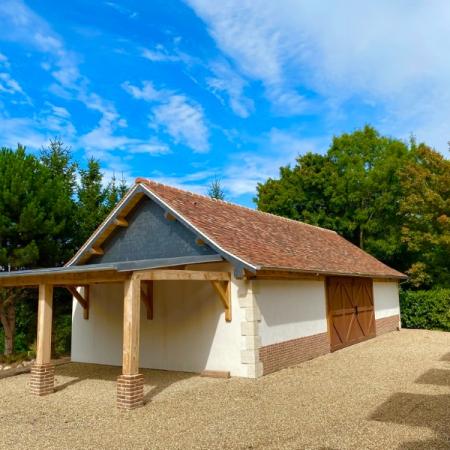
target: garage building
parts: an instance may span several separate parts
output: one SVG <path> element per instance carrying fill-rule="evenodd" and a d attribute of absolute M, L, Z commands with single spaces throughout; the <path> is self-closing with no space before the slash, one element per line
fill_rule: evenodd
<path fill-rule="evenodd" d="M 49 358 L 52 288 L 63 285 L 73 293 L 72 361 L 123 366 L 123 374 L 118 381 L 118 407 L 129 409 L 142 405 L 143 381 L 139 367 L 193 372 L 216 376 L 258 377 L 399 328 L 399 281 L 407 277 L 388 267 L 332 231 L 192 193 L 144 179 L 137 179 L 133 187 L 91 237 L 64 268 L 32 271 L 0 276 L 0 285 L 39 285 L 39 323 L 37 364 L 33 369 L 34 393 L 47 394 L 53 389 L 53 371 Z"/>

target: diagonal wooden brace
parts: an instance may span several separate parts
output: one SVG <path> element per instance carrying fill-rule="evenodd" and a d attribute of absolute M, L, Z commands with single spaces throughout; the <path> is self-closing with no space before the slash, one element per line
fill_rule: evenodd
<path fill-rule="evenodd" d="M 147 320 L 153 320 L 154 311 L 153 302 L 153 281 L 149 280 L 151 281 L 141 281 L 141 299 L 144 304 L 145 304 L 146 308 L 147 316 Z"/>
<path fill-rule="evenodd" d="M 230 281 L 211 281 L 212 285 L 219 297 L 224 307 L 225 311 L 225 321 L 230 322 L 232 318 L 231 305 L 231 285 Z"/>
<path fill-rule="evenodd" d="M 66 286 L 66 289 L 73 295 L 83 308 L 83 318 L 86 320 L 90 319 L 89 318 L 89 285 L 85 285 L 87 286 L 83 286 L 83 295 L 77 290 L 75 286 Z"/>

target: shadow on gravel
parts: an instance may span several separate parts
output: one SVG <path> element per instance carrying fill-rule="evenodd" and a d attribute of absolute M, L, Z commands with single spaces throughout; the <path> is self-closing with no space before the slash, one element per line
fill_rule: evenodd
<path fill-rule="evenodd" d="M 450 386 L 450 370 L 442 369 L 430 369 L 419 377 L 415 382 L 421 384 L 430 384 L 442 386 Z M 450 404 L 449 407 L 450 409 Z"/>
<path fill-rule="evenodd" d="M 101 380 L 107 382 L 115 383 L 118 377 L 121 373 L 121 367 L 94 364 L 76 363 L 72 363 L 56 368 L 55 379 L 56 379 L 55 392 L 61 391 L 85 380 Z M 148 403 L 157 395 L 172 385 L 183 380 L 197 376 L 199 376 L 193 373 L 146 369 L 145 369 L 141 369 L 141 372 L 144 376 L 144 390 L 150 389 L 144 396 L 144 403 Z M 60 383 L 57 381 L 60 376 L 71 378 L 70 380 Z"/>
<path fill-rule="evenodd" d="M 438 437 L 422 441 L 410 441 L 402 443 L 398 448 L 399 450 L 426 449 L 450 449 L 450 431 L 449 427 L 450 421 L 450 395 L 431 395 L 407 393 L 395 393 L 385 402 L 379 406 L 369 418 L 370 420 L 393 423 L 416 427 L 425 427 L 434 431 Z"/>

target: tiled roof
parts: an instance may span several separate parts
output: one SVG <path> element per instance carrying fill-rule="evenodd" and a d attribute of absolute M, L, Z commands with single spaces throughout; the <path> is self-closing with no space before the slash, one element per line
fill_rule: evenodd
<path fill-rule="evenodd" d="M 230 254 L 259 269 L 284 270 L 291 270 L 318 273 L 403 278 L 403 274 L 387 266 L 340 236 L 336 232 L 241 206 L 203 196 L 145 179 L 139 178 L 135 182 L 142 184 L 161 200 L 217 245 Z"/>

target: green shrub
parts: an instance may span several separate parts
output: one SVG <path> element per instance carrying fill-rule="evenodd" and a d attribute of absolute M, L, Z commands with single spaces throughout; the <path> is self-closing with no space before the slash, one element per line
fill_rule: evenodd
<path fill-rule="evenodd" d="M 422 290 L 416 291 L 403 291 L 400 293 L 401 315 L 402 326 L 406 328 L 416 328 L 434 330 L 450 331 L 450 289 L 439 288 L 427 291 Z"/>
<path fill-rule="evenodd" d="M 61 356 L 65 355 L 70 354 L 71 342 L 71 315 L 67 314 L 63 314 L 56 318 L 53 324 L 54 328 L 54 332 L 53 336 L 54 342 L 54 350 L 55 356 Z"/>

